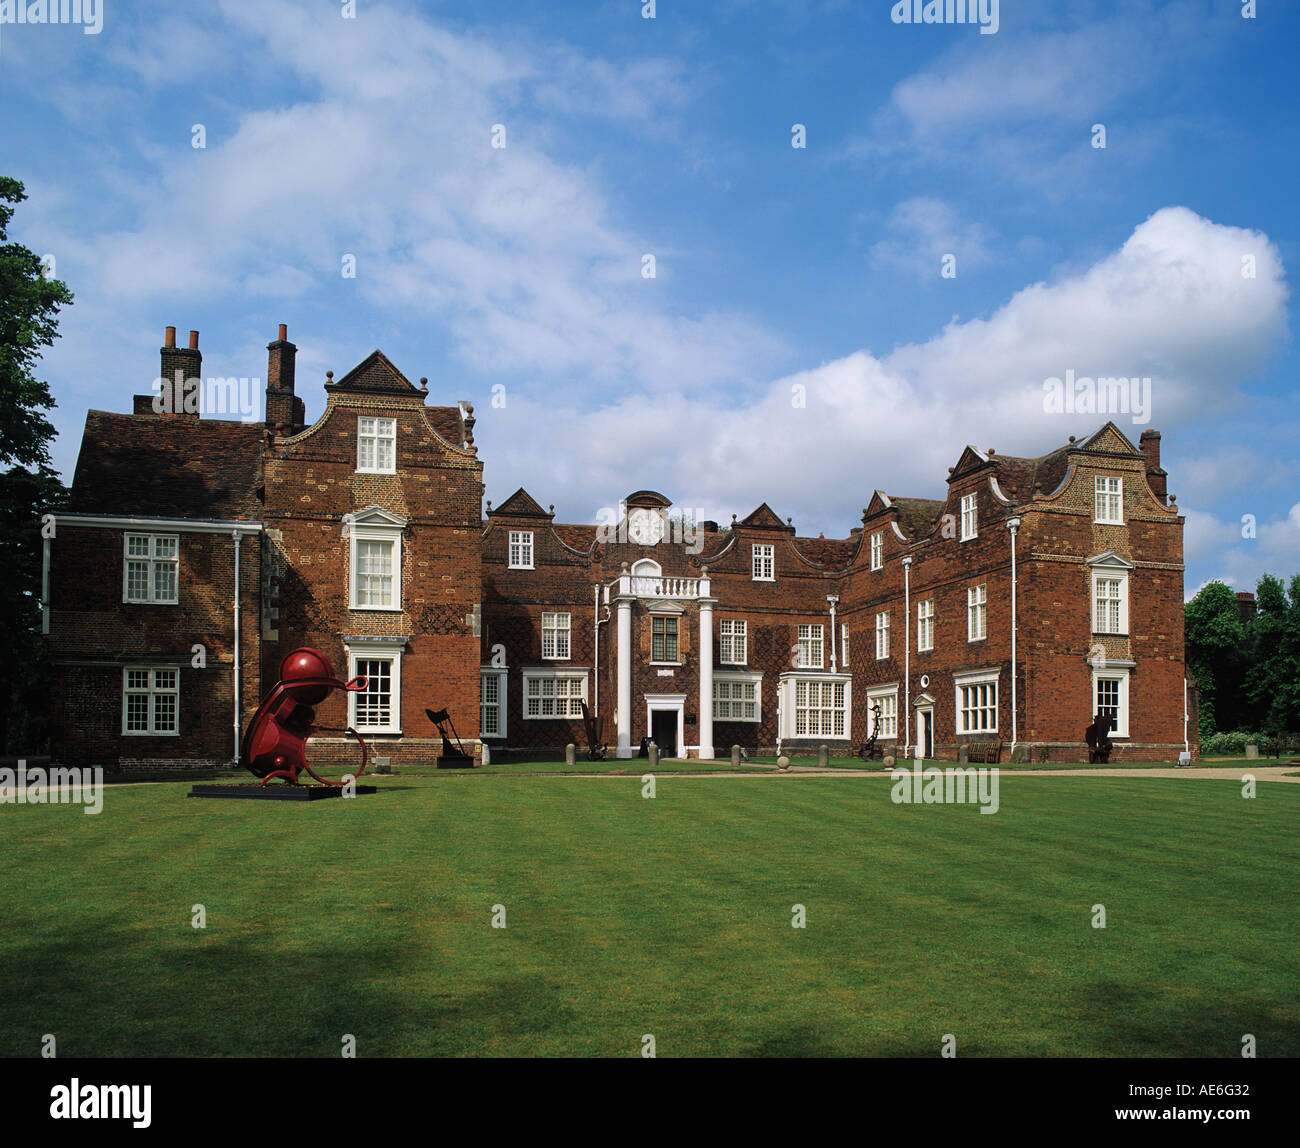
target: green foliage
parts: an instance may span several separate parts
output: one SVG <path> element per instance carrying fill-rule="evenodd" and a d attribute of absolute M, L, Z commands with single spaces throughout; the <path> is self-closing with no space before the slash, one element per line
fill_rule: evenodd
<path fill-rule="evenodd" d="M 1242 651 L 1245 636 L 1234 592 L 1222 581 L 1213 581 L 1206 584 L 1185 606 L 1185 628 L 1186 662 L 1189 675 L 1199 682 L 1199 734 L 1202 739 L 1210 737 L 1235 707 L 1243 674 Z"/>
<path fill-rule="evenodd" d="M 8 242 L 7 227 L 17 204 L 26 198 L 21 182 L 0 175 L 0 468 L 0 550 L 0 568 L 6 572 L 0 594 L 0 662 L 15 669 L 0 696 L 0 749 L 35 753 L 44 747 L 47 688 L 39 610 L 42 545 L 40 515 L 64 502 L 66 490 L 50 464 L 49 445 L 56 431 L 44 413 L 56 405 L 47 385 L 33 374 L 42 351 L 57 337 L 57 313 L 74 298 L 64 283 L 44 276 L 39 257 L 23 245 Z"/>

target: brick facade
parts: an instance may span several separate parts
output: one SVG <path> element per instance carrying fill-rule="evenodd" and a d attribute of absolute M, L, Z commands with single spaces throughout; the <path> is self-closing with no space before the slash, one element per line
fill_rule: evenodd
<path fill-rule="evenodd" d="M 48 607 L 56 760 L 186 767 L 234 757 L 234 534 L 239 533 L 240 726 L 248 721 L 287 651 L 307 644 L 323 650 L 342 679 L 367 670 L 372 692 L 359 699 L 336 694 L 320 708 L 312 759 L 328 766 L 356 760 L 342 729 L 356 723 L 375 752 L 400 762 L 431 761 L 441 744 L 424 708 L 447 709 L 463 740 L 524 753 L 587 744 L 581 699 L 600 722 L 601 740 L 625 756 L 651 735 L 681 754 L 815 750 L 852 753 L 871 733 L 873 703 L 881 704 L 888 748 L 955 759 L 963 742 L 997 740 L 1036 760 L 1079 760 L 1084 729 L 1100 703 L 1118 714 L 1115 760 L 1173 760 L 1184 747 L 1182 518 L 1167 493 L 1158 432 L 1147 431 L 1136 447 L 1112 424 L 1034 460 L 966 447 L 949 475 L 944 499 L 871 496 L 860 526 L 843 539 L 803 538 L 764 503 L 744 519 L 673 529 L 670 499 L 652 490 L 629 493 L 614 524 L 561 524 L 523 489 L 485 513 L 472 406 L 429 407 L 426 381 L 417 388 L 377 350 L 337 382 L 327 375 L 325 413 L 307 427 L 293 369 L 296 350 L 283 326 L 268 347 L 267 422 L 255 424 L 156 412 L 138 395 L 131 415 L 89 412 L 70 504 L 50 542 Z M 199 370 L 198 333 L 179 349 L 169 328 L 162 366 Z M 1012 523 L 1015 527 L 1015 708 L 1012 702 Z M 932 648 L 922 648 L 919 610 L 932 606 Z M 161 538 L 162 561 L 136 553 Z M 888 650 L 876 630 L 888 613 Z M 157 718 L 166 732 L 136 729 Z"/>

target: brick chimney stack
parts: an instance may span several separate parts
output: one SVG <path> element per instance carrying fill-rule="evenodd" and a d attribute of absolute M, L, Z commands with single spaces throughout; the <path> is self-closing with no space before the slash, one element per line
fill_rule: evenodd
<path fill-rule="evenodd" d="M 165 329 L 164 346 L 160 349 L 161 361 L 160 376 L 171 390 L 162 392 L 171 403 L 164 403 L 164 413 L 198 418 L 200 413 L 202 357 L 199 348 L 199 331 L 189 331 L 189 344 L 187 348 L 176 347 L 176 328 L 168 325 Z"/>
<path fill-rule="evenodd" d="M 296 346 L 287 340 L 287 324 L 279 324 L 277 339 L 268 344 L 268 365 L 266 395 L 266 427 L 279 435 L 291 435 L 305 424 L 305 406 L 295 393 Z"/>
<path fill-rule="evenodd" d="M 1146 477 L 1152 491 L 1162 504 L 1167 504 L 1167 472 L 1160 466 L 1160 448 L 1161 432 L 1149 428 L 1141 434 L 1139 444 L 1146 461 Z"/>

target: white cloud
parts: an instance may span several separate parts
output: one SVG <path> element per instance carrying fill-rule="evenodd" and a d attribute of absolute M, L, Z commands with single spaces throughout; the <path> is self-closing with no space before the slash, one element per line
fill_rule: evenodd
<path fill-rule="evenodd" d="M 704 507 L 712 517 L 746 512 L 765 499 L 803 529 L 845 535 L 876 486 L 901 495 L 942 497 L 946 472 L 966 442 L 1012 454 L 1037 454 L 1094 429 L 1111 416 L 1105 413 L 1070 416 L 1044 413 L 1043 381 L 1072 367 L 1080 375 L 1152 376 L 1153 422 L 1163 427 L 1167 454 L 1180 426 L 1240 403 L 1238 385 L 1265 362 L 1286 330 L 1286 290 L 1279 255 L 1265 235 L 1209 222 L 1186 208 L 1166 208 L 1138 226 L 1123 247 L 1074 276 L 1026 287 L 986 318 L 951 323 L 930 339 L 877 356 L 865 350 L 770 383 L 740 403 L 637 394 L 586 416 L 579 410 L 520 409 L 494 426 L 499 412 L 485 413 L 478 428 L 483 442 L 512 442 L 509 452 L 485 446 L 490 490 L 506 493 L 522 482 L 581 520 L 641 484 L 656 487 L 684 504 Z M 570 481 L 553 470 L 556 435 L 574 445 L 583 470 Z M 1239 254 L 1256 252 L 1259 278 L 1242 279 Z M 1114 419 L 1134 440 L 1146 424 L 1116 413 Z M 794 386 L 806 388 L 806 407 L 791 405 Z M 515 436 L 522 425 L 539 429 L 528 443 Z"/>
<path fill-rule="evenodd" d="M 912 197 L 896 205 L 883 230 L 889 237 L 874 244 L 870 252 L 870 263 L 875 270 L 899 271 L 919 279 L 939 279 L 943 262 L 949 254 L 954 257 L 953 269 L 958 274 L 986 265 L 993 259 L 988 244 L 987 229 L 979 223 L 962 220 L 951 204 L 934 197 Z"/>

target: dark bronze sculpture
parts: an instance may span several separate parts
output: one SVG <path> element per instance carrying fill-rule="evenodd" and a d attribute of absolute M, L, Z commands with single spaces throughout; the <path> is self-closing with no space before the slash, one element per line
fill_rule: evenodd
<path fill-rule="evenodd" d="M 588 745 L 587 757 L 589 761 L 602 761 L 606 759 L 607 749 L 602 737 L 603 716 L 595 718 L 590 712 L 585 699 L 581 704 L 583 718 L 586 729 Z"/>
<path fill-rule="evenodd" d="M 427 716 L 437 727 L 442 737 L 442 748 L 437 760 L 437 768 L 473 768 L 473 757 L 465 752 L 454 729 L 448 712 L 445 708 L 437 711 L 426 709 Z M 450 739 L 443 723 L 451 724 L 452 735 Z M 450 743 L 455 740 L 455 749 Z"/>
<path fill-rule="evenodd" d="M 870 737 L 861 747 L 859 751 L 860 758 L 864 760 L 871 760 L 877 757 L 883 757 L 883 748 L 877 744 L 882 712 L 879 702 L 874 702 L 871 708 L 874 724 Z"/>
<path fill-rule="evenodd" d="M 1108 736 L 1114 724 L 1114 717 L 1111 713 L 1098 712 L 1094 717 L 1093 723 L 1085 730 L 1085 739 L 1089 747 L 1089 764 L 1107 764 L 1114 745 Z"/>

